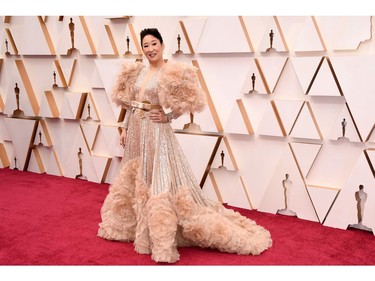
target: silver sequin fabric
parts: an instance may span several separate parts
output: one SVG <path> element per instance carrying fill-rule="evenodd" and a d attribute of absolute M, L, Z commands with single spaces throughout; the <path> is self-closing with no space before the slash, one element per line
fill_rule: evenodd
<path fill-rule="evenodd" d="M 172 128 L 169 123 L 155 123 L 149 119 L 149 113 L 142 110 L 132 108 L 129 119 L 127 136 L 123 159 L 123 163 L 140 156 L 141 162 L 141 173 L 144 181 L 149 186 L 151 195 L 158 195 L 165 192 L 170 192 L 175 195 L 179 187 L 189 187 L 196 202 L 203 205 L 210 205 L 201 190 L 189 164 L 180 146 Z M 140 72 L 135 85 L 133 95 L 138 102 L 148 102 L 152 104 L 159 104 L 157 79 L 161 72 L 157 72 L 152 76 L 144 87 L 143 93 L 140 93 L 142 83 L 149 68 L 145 67 Z"/>

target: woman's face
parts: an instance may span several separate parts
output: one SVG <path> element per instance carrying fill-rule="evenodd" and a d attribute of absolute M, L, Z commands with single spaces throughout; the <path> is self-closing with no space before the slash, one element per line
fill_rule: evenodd
<path fill-rule="evenodd" d="M 163 55 L 164 46 L 165 45 L 160 43 L 159 39 L 158 39 L 152 35 L 146 35 L 143 39 L 143 44 L 142 46 L 143 52 L 147 58 L 150 62 L 156 62 L 163 59 L 162 55 Z"/>

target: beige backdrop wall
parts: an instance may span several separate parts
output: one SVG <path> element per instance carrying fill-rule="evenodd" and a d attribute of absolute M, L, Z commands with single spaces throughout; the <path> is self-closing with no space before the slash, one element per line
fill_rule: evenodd
<path fill-rule="evenodd" d="M 146 27 L 157 27 L 162 33 L 166 47 L 164 55 L 166 59 L 190 63 L 199 68 L 200 82 L 208 97 L 207 109 L 193 118 L 184 116 L 172 123 L 183 149 L 205 194 L 212 199 L 238 207 L 273 213 L 286 206 L 282 183 L 287 173 L 292 182 L 288 207 L 296 213 L 298 218 L 319 222 L 328 226 L 346 229 L 349 224 L 357 223 L 357 202 L 354 194 L 362 183 L 368 196 L 364 211 L 363 224 L 375 230 L 375 82 L 375 42 L 373 36 L 374 19 L 370 16 L 349 17 L 307 16 L 240 16 L 178 17 L 127 16 L 121 17 L 96 16 L 0 16 L 0 167 L 73 178 L 80 172 L 78 154 L 80 147 L 82 154 L 82 172 L 89 181 L 111 183 L 119 168 L 122 153 L 118 130 L 125 113 L 110 102 L 111 89 L 120 66 L 124 61 L 142 59 L 139 37 L 139 31 Z M 200 126 L 201 132 L 182 130 L 191 121 Z M 275 50 L 266 52 L 271 47 L 270 30 L 273 34 L 272 46 Z M 344 139 L 341 121 L 346 120 Z M 14 115 L 18 106 L 24 115 Z M 69 22 L 74 23 L 73 35 L 69 29 Z M 70 50 L 73 37 L 76 50 Z M 16 83 L 19 90 L 17 107 Z M 178 47 L 177 36 L 182 39 Z M 219 168 L 223 162 L 226 169 Z M 175 54 L 179 48 L 183 53 Z"/>

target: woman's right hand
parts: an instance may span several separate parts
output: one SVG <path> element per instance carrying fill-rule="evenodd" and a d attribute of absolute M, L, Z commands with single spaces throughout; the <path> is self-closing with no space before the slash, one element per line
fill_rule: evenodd
<path fill-rule="evenodd" d="M 122 127 L 122 132 L 120 136 L 120 144 L 124 149 L 125 145 L 126 137 L 127 133 L 127 129 L 123 128 Z"/>

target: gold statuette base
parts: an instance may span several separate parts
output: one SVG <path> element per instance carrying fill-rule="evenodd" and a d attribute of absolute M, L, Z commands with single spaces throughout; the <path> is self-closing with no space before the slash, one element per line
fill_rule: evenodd
<path fill-rule="evenodd" d="M 288 209 L 279 209 L 277 212 L 277 214 L 289 216 L 297 216 L 296 213 Z"/>
<path fill-rule="evenodd" d="M 19 109 L 17 109 L 13 111 L 13 113 L 12 117 L 24 117 L 25 115 L 23 111 Z"/>
<path fill-rule="evenodd" d="M 201 129 L 199 125 L 194 123 L 187 123 L 189 124 L 185 124 L 183 128 L 183 130 L 194 132 L 201 132 Z"/>
<path fill-rule="evenodd" d="M 372 229 L 366 226 L 361 223 L 357 223 L 359 224 L 350 224 L 347 229 L 355 229 L 367 231 L 369 232 L 373 232 Z"/>
<path fill-rule="evenodd" d="M 83 175 L 76 175 L 75 179 L 87 180 L 87 177 Z"/>
<path fill-rule="evenodd" d="M 267 52 L 271 52 L 269 53 L 276 52 L 277 52 L 275 48 L 269 48 L 265 51 Z"/>

